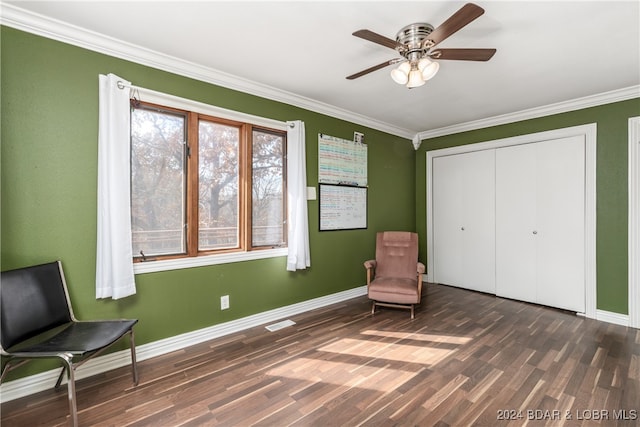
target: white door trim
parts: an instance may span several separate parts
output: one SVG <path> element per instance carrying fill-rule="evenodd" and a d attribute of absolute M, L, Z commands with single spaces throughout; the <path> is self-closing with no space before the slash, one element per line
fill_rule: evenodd
<path fill-rule="evenodd" d="M 636 328 L 640 328 L 640 117 L 629 118 L 628 163 L 628 248 L 628 276 L 629 300 L 628 304 L 629 320 L 629 326 Z"/>
<path fill-rule="evenodd" d="M 427 151 L 426 179 L 427 223 L 427 281 L 433 281 L 434 252 L 433 237 L 433 190 L 432 186 L 433 158 L 442 156 L 537 142 L 582 135 L 585 137 L 585 290 L 585 317 L 596 318 L 596 153 L 597 123 L 588 124 L 524 135 L 436 150 Z"/>

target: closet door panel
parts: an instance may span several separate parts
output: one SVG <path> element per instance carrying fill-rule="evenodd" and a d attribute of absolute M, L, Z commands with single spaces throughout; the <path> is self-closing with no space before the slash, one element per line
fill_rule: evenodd
<path fill-rule="evenodd" d="M 461 226 L 462 244 L 462 281 L 465 288 L 495 294 L 495 150 L 486 150 L 465 154 L 462 159 L 463 169 L 463 213 Z"/>
<path fill-rule="evenodd" d="M 441 157 L 433 159 L 434 273 L 434 280 L 439 283 L 487 292 L 495 293 L 495 158 L 494 150 L 488 150 Z"/>
<path fill-rule="evenodd" d="M 462 198 L 461 183 L 462 165 L 457 155 L 433 158 L 433 216 L 434 226 L 433 230 L 434 252 L 434 282 L 457 286 L 462 286 L 462 280 L 460 272 L 462 268 L 462 257 L 461 253 L 462 241 L 462 236 L 460 232 L 460 224 L 462 220 Z"/>
<path fill-rule="evenodd" d="M 559 140 L 546 141 L 537 144 L 538 171 L 537 180 L 537 253 L 538 265 L 537 288 L 537 303 L 579 312 L 585 312 L 584 242 L 584 204 L 585 144 L 583 135 Z"/>
<path fill-rule="evenodd" d="M 536 176 L 537 170 L 536 147 L 532 144 L 496 149 L 496 295 L 535 303 L 537 295 L 536 288 L 537 275 L 536 239 Z"/>

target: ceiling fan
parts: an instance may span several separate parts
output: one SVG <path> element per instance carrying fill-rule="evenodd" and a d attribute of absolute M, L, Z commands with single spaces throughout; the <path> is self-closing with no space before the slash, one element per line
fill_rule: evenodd
<path fill-rule="evenodd" d="M 485 10 L 472 3 L 467 3 L 437 28 L 427 23 L 416 23 L 405 26 L 396 34 L 396 41 L 366 29 L 355 31 L 353 35 L 395 50 L 400 54 L 401 58 L 395 58 L 346 77 L 350 81 L 390 65 L 401 64 L 391 72 L 391 77 L 396 83 L 403 84 L 410 88 L 421 86 L 436 74 L 439 68 L 439 63 L 431 60 L 449 60 L 488 61 L 495 53 L 497 49 L 449 48 L 442 48 L 434 49 L 438 44 L 483 14 Z"/>

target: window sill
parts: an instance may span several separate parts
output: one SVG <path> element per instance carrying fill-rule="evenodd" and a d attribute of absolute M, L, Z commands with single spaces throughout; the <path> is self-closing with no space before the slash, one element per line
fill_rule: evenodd
<path fill-rule="evenodd" d="M 240 252 L 223 254 L 195 257 L 184 258 L 156 261 L 149 261 L 134 264 L 134 274 L 141 274 L 205 266 L 245 261 L 278 257 L 287 256 L 288 250 L 285 246 L 285 248 L 268 249 L 248 252 Z"/>

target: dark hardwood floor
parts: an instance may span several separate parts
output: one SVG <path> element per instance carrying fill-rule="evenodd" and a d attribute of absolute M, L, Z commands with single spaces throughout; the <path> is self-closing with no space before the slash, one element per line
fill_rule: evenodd
<path fill-rule="evenodd" d="M 640 330 L 585 319 L 566 312 L 431 283 L 413 322 L 407 310 L 383 308 L 372 317 L 366 296 L 290 318 L 297 324 L 271 333 L 261 326 L 139 363 L 140 385 L 133 388 L 129 368 L 123 368 L 79 381 L 77 390 L 80 425 L 90 426 L 360 426 L 468 426 L 575 425 L 640 426 Z M 66 386 L 2 404 L 2 426 L 66 425 L 68 421 Z"/>

